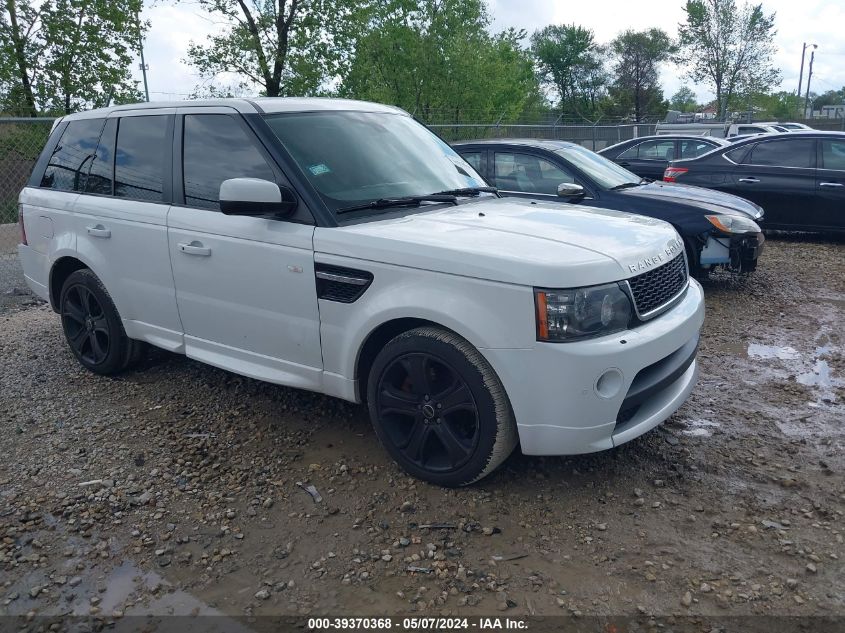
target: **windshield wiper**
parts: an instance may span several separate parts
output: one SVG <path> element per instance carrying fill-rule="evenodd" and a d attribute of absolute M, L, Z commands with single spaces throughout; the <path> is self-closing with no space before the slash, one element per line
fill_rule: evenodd
<path fill-rule="evenodd" d="M 499 193 L 497 187 L 483 186 L 481 187 L 470 187 L 460 188 L 438 192 L 434 195 L 472 196 L 477 196 L 481 193 L 492 193 L 494 194 Z"/>
<path fill-rule="evenodd" d="M 612 191 L 620 190 L 639 186 L 645 184 L 642 180 L 639 182 L 628 182 L 620 184 L 610 188 L 611 192 Z"/>
<path fill-rule="evenodd" d="M 417 196 L 410 196 L 394 198 L 380 198 L 369 202 L 342 208 L 336 211 L 336 215 L 354 211 L 370 209 L 377 209 L 406 206 L 419 206 L 421 202 L 427 201 L 434 202 L 441 202 L 457 204 L 457 199 L 455 195 L 443 193 L 445 194 L 433 194 Z"/>

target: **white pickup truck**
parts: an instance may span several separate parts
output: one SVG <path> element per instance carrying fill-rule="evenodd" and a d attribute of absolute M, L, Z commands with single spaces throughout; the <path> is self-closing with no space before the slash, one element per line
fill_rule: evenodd
<path fill-rule="evenodd" d="M 689 277 L 684 248 L 672 226 L 661 221 L 622 213 L 501 197 L 450 147 L 400 109 L 368 103 L 320 99 L 257 99 L 129 105 L 70 115 L 58 121 L 28 183 L 20 195 L 21 259 L 28 285 L 57 311 L 70 349 L 82 365 L 102 375 L 124 371 L 150 344 L 247 376 L 367 404 L 377 435 L 386 449 L 408 473 L 446 487 L 470 484 L 496 469 L 518 444 L 530 455 L 576 454 L 612 448 L 657 426 L 683 403 L 697 380 L 696 353 L 704 309 L 701 286 Z"/>

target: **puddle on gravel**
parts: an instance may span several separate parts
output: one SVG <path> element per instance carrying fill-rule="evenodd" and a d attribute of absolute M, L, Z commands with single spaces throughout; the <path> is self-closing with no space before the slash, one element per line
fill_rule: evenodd
<path fill-rule="evenodd" d="M 173 589 L 171 585 L 155 572 L 144 572 L 127 560 L 115 568 L 105 577 L 106 591 L 99 595 L 101 601 L 98 605 L 103 613 L 108 614 L 125 607 L 127 615 L 144 615 L 149 614 L 164 615 L 222 615 L 219 611 L 210 607 L 186 592 Z M 73 603 L 74 615 L 87 615 L 91 604 L 86 600 L 78 603 Z"/>
<path fill-rule="evenodd" d="M 789 346 L 777 346 L 752 343 L 748 345 L 747 352 L 748 356 L 754 358 L 788 360 L 798 360 L 802 357 L 797 350 Z"/>
<path fill-rule="evenodd" d="M 705 419 L 693 419 L 691 420 L 684 420 L 683 422 L 686 428 L 681 432 L 686 435 L 700 437 L 707 437 L 712 435 L 713 429 L 720 427 L 722 424 Z"/>
<path fill-rule="evenodd" d="M 845 386 L 845 380 L 837 378 L 832 375 L 830 366 L 827 360 L 821 357 L 829 354 L 833 349 L 829 346 L 816 347 L 815 356 L 815 361 L 810 371 L 804 372 L 797 375 L 796 379 L 799 384 L 814 388 L 820 391 L 824 399 L 835 402 L 836 396 L 833 390 L 837 387 L 841 387 Z"/>
<path fill-rule="evenodd" d="M 830 355 L 834 350 L 833 346 L 828 344 L 817 346 L 809 358 L 790 346 L 767 345 L 755 343 L 749 343 L 746 352 L 749 358 L 780 361 L 799 361 L 799 363 L 790 363 L 791 368 L 798 364 L 802 366 L 796 367 L 795 381 L 799 384 L 814 389 L 818 395 L 814 402 L 818 404 L 836 402 L 835 388 L 845 386 L 845 380 L 835 377 L 828 362 L 824 357 Z M 826 341 L 827 337 L 822 335 L 821 340 Z"/>

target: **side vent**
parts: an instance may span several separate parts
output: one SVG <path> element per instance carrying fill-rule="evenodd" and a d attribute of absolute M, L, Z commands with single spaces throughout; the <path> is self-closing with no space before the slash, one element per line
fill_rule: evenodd
<path fill-rule="evenodd" d="M 352 303 L 362 296 L 374 279 L 370 272 L 318 263 L 315 267 L 316 284 L 318 298 L 343 303 Z"/>

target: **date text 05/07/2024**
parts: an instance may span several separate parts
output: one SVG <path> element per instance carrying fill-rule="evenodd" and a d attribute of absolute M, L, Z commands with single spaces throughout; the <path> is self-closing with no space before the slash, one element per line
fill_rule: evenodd
<path fill-rule="evenodd" d="M 467 618 L 423 617 L 369 617 L 339 617 L 335 618 L 310 618 L 306 624 L 309 631 L 335 630 L 358 631 L 398 630 L 403 631 L 428 630 L 436 631 L 455 630 L 476 630 L 481 631 L 504 630 L 524 630 L 528 628 L 528 623 L 524 620 L 516 618 L 484 617 Z"/>

